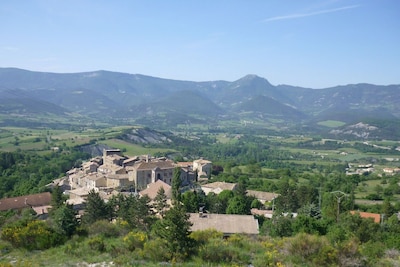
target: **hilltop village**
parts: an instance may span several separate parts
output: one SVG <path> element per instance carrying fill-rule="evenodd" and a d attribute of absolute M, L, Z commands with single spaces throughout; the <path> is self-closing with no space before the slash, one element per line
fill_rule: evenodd
<path fill-rule="evenodd" d="M 124 156 L 119 149 L 112 149 L 108 150 L 103 150 L 103 157 L 96 157 L 82 164 L 81 168 L 75 168 L 68 171 L 65 177 L 54 181 L 53 185 L 58 185 L 69 197 L 68 203 L 77 206 L 83 205 L 87 196 L 91 190 L 98 192 L 101 197 L 105 200 L 119 193 L 140 193 L 147 192 L 151 185 L 157 185 L 157 189 L 161 186 L 167 187 L 171 186 L 175 168 L 179 167 L 182 187 L 190 187 L 195 181 L 207 181 L 211 174 L 212 162 L 204 159 L 199 159 L 192 162 L 175 162 L 166 158 L 157 158 L 147 155 L 131 157 Z"/>

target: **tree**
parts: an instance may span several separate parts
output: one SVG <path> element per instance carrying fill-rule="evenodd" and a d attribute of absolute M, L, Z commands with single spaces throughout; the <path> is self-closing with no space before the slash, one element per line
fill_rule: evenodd
<path fill-rule="evenodd" d="M 153 231 L 154 235 L 166 241 L 167 248 L 171 255 L 171 259 L 178 260 L 182 260 L 190 256 L 195 246 L 194 240 L 189 236 L 190 232 L 190 228 L 192 225 L 189 220 L 189 216 L 186 212 L 184 206 L 180 204 L 176 204 L 169 210 L 165 214 L 165 216 L 162 220 L 158 221 L 154 224 Z"/>
<path fill-rule="evenodd" d="M 217 205 L 218 205 L 217 209 L 222 212 L 219 213 L 226 213 L 226 210 L 228 206 L 229 200 L 234 197 L 234 193 L 230 190 L 224 190 L 217 195 L 218 200 Z"/>
<path fill-rule="evenodd" d="M 360 242 L 364 243 L 370 240 L 375 241 L 378 239 L 380 231 L 380 225 L 376 223 L 370 218 L 363 218 L 357 213 L 353 215 L 349 213 L 341 214 L 340 224 L 344 229 L 348 236 L 353 236 L 357 237 Z"/>
<path fill-rule="evenodd" d="M 300 207 L 311 204 L 316 202 L 318 195 L 318 193 L 316 189 L 309 185 L 301 185 L 297 188 L 296 193 L 296 197 L 298 201 Z"/>
<path fill-rule="evenodd" d="M 79 223 L 76 218 L 76 212 L 73 210 L 72 205 L 62 205 L 51 214 L 51 220 L 53 228 L 56 232 L 64 236 L 65 236 L 69 237 L 73 235 L 75 231 L 79 224 Z"/>
<path fill-rule="evenodd" d="M 63 193 L 60 187 L 58 185 L 54 187 L 51 194 L 51 204 L 53 209 L 57 209 L 62 206 L 64 201 L 63 198 Z"/>
<path fill-rule="evenodd" d="M 91 224 L 99 220 L 110 219 L 110 210 L 108 206 L 101 198 L 99 194 L 93 190 L 91 190 L 88 195 L 86 202 L 85 213 L 83 216 L 83 221 L 86 223 Z"/>
<path fill-rule="evenodd" d="M 226 209 L 226 213 L 229 214 L 247 214 L 249 213 L 249 209 L 247 209 L 246 200 L 245 198 L 239 196 L 235 196 L 229 200 L 228 205 Z"/>
<path fill-rule="evenodd" d="M 182 202 L 187 212 L 198 212 L 199 206 L 199 202 L 198 200 L 196 191 L 188 191 L 183 194 L 182 195 Z"/>
<path fill-rule="evenodd" d="M 323 221 L 310 216 L 304 215 L 298 215 L 292 222 L 292 227 L 293 233 L 301 233 L 316 234 L 320 234 L 322 235 L 326 233 L 326 227 L 323 222 Z"/>
<path fill-rule="evenodd" d="M 223 204 L 219 198 L 218 195 L 213 192 L 210 192 L 206 197 L 206 202 L 205 200 L 206 206 L 206 210 L 207 210 L 211 213 L 216 213 L 220 214 L 225 212 L 226 208 L 225 204 L 224 206 Z"/>
<path fill-rule="evenodd" d="M 154 200 L 154 207 L 157 213 L 162 217 L 164 216 L 164 211 L 168 206 L 167 201 L 167 197 L 165 193 L 165 191 L 163 187 L 160 187 Z"/>
<path fill-rule="evenodd" d="M 393 215 L 396 211 L 395 209 L 388 199 L 385 199 L 382 205 L 381 209 L 381 213 L 384 214 L 385 218 L 387 219 Z"/>
<path fill-rule="evenodd" d="M 153 222 L 154 218 L 153 214 L 150 207 L 150 199 L 147 195 L 140 197 L 137 195 L 130 195 L 126 197 L 120 194 L 109 202 L 114 206 L 112 206 L 113 210 L 117 210 L 116 212 L 116 216 L 127 222 L 131 228 L 145 231 L 149 229 Z"/>
<path fill-rule="evenodd" d="M 181 183 L 182 183 L 180 175 L 181 175 L 181 169 L 180 167 L 176 167 L 174 170 L 173 178 L 172 183 L 172 200 L 174 205 L 181 202 L 181 195 L 180 191 Z"/>
<path fill-rule="evenodd" d="M 259 209 L 263 207 L 263 205 L 258 199 L 254 198 L 251 203 L 251 208 L 254 208 Z"/>
<path fill-rule="evenodd" d="M 292 183 L 293 182 L 286 178 L 281 180 L 279 180 L 277 185 L 279 189 L 278 192 L 280 195 L 276 200 L 275 204 L 276 204 L 277 209 L 287 212 L 296 212 L 299 207 L 296 194 L 297 188 L 296 184 Z M 285 171 L 290 173 L 290 169 Z"/>
<path fill-rule="evenodd" d="M 135 196 L 133 197 L 136 197 L 136 207 L 131 207 L 129 211 L 131 225 L 140 230 L 144 231 L 148 231 L 153 223 L 154 221 L 154 217 L 151 208 L 151 204 L 150 206 L 151 199 L 146 195 L 141 197 Z"/>
<path fill-rule="evenodd" d="M 272 220 L 266 220 L 263 225 L 262 228 L 263 232 L 268 234 L 272 237 L 286 237 L 291 236 L 293 232 L 292 228 L 292 224 L 294 219 L 290 216 L 277 215 L 279 216 L 273 216 Z"/>

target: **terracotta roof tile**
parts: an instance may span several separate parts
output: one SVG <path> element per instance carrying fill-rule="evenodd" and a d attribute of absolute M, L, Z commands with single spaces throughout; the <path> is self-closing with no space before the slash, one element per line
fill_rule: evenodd
<path fill-rule="evenodd" d="M 351 211 L 349 212 L 353 215 L 356 214 L 356 213 L 360 215 L 361 218 L 371 218 L 373 219 L 375 223 L 380 223 L 381 216 L 380 214 L 365 212 L 355 211 Z"/>

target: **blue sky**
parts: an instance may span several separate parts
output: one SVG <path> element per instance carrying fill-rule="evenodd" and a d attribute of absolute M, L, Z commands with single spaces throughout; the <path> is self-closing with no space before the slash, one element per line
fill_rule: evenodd
<path fill-rule="evenodd" d="M 146 75 L 181 80 L 202 81 L 221 80 L 234 81 L 248 74 L 254 74 L 266 78 L 274 85 L 285 84 L 313 88 L 319 88 L 356 83 L 370 83 L 383 85 L 400 84 L 400 0 L 321 0 L 317 1 L 253 0 L 152 1 L 120 0 L 70 0 L 66 1 L 56 0 L 1 0 L 0 5 L 0 67 L 14 67 L 37 71 L 56 72 L 76 72 L 106 70 Z"/>

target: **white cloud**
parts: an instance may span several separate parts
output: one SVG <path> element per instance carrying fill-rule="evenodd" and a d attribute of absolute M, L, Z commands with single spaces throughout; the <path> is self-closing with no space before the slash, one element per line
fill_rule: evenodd
<path fill-rule="evenodd" d="M 332 13 L 340 11 L 345 10 L 351 9 L 359 7 L 359 5 L 352 5 L 350 6 L 346 6 L 337 8 L 321 10 L 307 13 L 303 13 L 291 14 L 288 15 L 271 17 L 263 20 L 263 22 L 268 22 L 282 20 L 287 20 L 301 18 L 319 15 L 328 13 Z"/>

